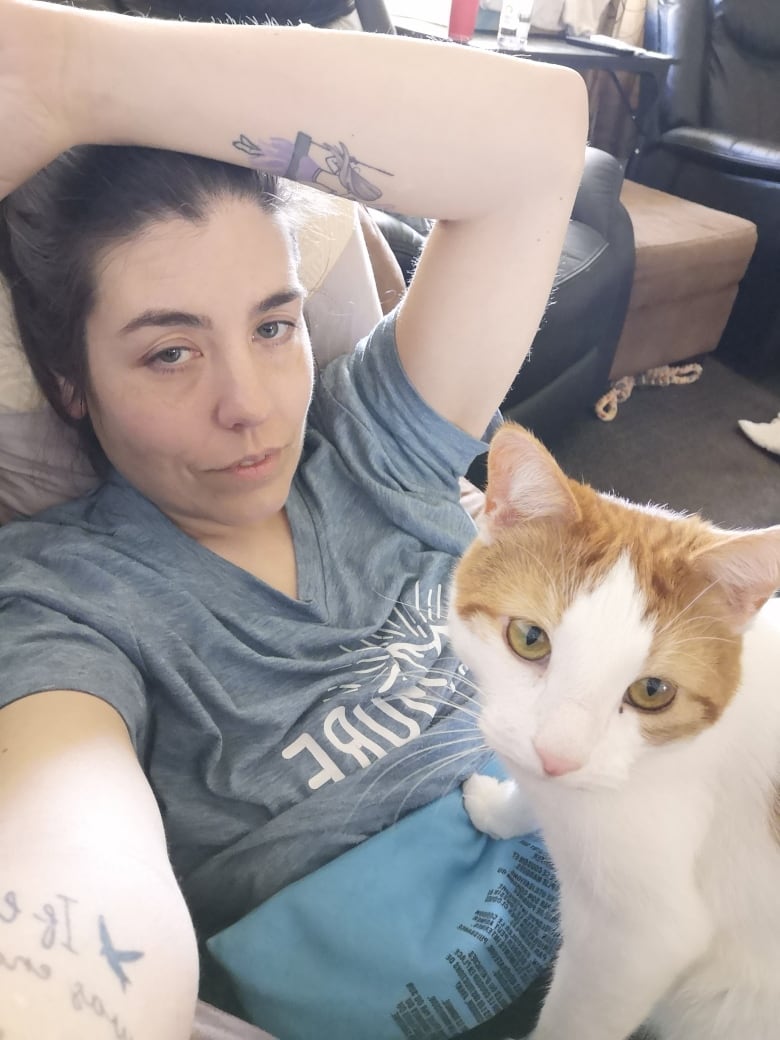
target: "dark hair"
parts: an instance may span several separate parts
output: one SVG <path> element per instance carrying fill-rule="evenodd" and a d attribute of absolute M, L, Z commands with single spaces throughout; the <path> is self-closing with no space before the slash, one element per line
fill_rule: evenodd
<path fill-rule="evenodd" d="M 323 27 L 340 17 L 347 16 L 355 10 L 355 0 L 254 0 L 118 0 L 118 10 L 159 18 L 179 18 L 187 20 L 243 21 L 262 22 L 273 21 L 280 24 L 304 22 L 316 26 Z"/>
<path fill-rule="evenodd" d="M 100 251 L 135 234 L 151 223 L 175 215 L 196 222 L 204 221 L 213 200 L 226 197 L 251 200 L 270 213 L 283 207 L 274 176 L 231 164 L 165 150 L 129 147 L 83 146 L 64 153 L 3 201 L 0 223 L 0 268 L 7 279 L 24 350 L 36 380 L 54 411 L 76 431 L 95 471 L 103 477 L 109 466 L 88 416 L 76 420 L 69 415 L 60 386 L 63 379 L 73 388 L 75 401 L 83 400 L 88 383 L 85 328 L 95 301 L 95 262 Z"/>

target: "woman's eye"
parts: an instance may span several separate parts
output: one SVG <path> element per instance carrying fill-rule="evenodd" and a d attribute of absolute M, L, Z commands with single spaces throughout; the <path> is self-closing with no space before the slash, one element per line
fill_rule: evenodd
<path fill-rule="evenodd" d="M 547 633 L 539 625 L 520 619 L 514 618 L 509 620 L 506 631 L 507 642 L 514 653 L 526 660 L 536 661 L 546 659 L 551 654 L 551 644 Z"/>
<path fill-rule="evenodd" d="M 624 696 L 625 702 L 638 709 L 645 712 L 651 712 L 663 710 L 671 704 L 677 693 L 677 688 L 674 684 L 657 677 L 648 677 L 636 681 L 629 687 Z"/>
<path fill-rule="evenodd" d="M 296 326 L 294 322 L 286 321 L 276 320 L 263 323 L 258 326 L 256 331 L 258 336 L 262 339 L 267 340 L 275 340 L 278 342 L 286 341 L 292 334 Z"/>
<path fill-rule="evenodd" d="M 183 362 L 186 361 L 192 352 L 188 348 L 177 346 L 170 346 L 159 351 L 150 358 L 150 364 L 163 368 L 167 368 L 180 367 Z"/>

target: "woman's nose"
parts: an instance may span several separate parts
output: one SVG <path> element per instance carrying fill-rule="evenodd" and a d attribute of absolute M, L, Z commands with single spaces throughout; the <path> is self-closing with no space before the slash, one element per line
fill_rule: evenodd
<path fill-rule="evenodd" d="M 232 352 L 220 362 L 219 371 L 214 373 L 215 412 L 218 424 L 225 428 L 232 429 L 238 426 L 257 426 L 267 418 L 272 405 L 272 396 L 255 350 L 249 344 L 246 348 Z"/>

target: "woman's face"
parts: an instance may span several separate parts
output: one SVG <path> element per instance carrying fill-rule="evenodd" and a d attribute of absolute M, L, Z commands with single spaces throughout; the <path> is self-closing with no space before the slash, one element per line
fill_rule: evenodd
<path fill-rule="evenodd" d="M 203 224 L 176 217 L 153 223 L 136 236 L 107 248 L 98 261 L 96 303 L 86 325 L 89 384 L 85 404 L 104 452 L 117 470 L 185 531 L 202 542 L 229 533 L 227 529 L 260 527 L 283 508 L 300 455 L 313 375 L 311 348 L 302 314 L 304 291 L 299 281 L 289 233 L 283 218 L 264 212 L 256 202 L 237 199 L 217 199 Z"/>

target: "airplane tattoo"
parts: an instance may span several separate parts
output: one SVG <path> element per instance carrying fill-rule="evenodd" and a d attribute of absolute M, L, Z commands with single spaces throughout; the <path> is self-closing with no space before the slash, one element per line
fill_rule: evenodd
<path fill-rule="evenodd" d="M 130 981 L 123 969 L 122 965 L 134 962 L 142 958 L 145 954 L 139 951 L 121 950 L 115 948 L 110 938 L 104 918 L 99 915 L 99 930 L 101 941 L 100 955 L 105 957 L 109 966 L 121 983 L 124 992 Z"/>

